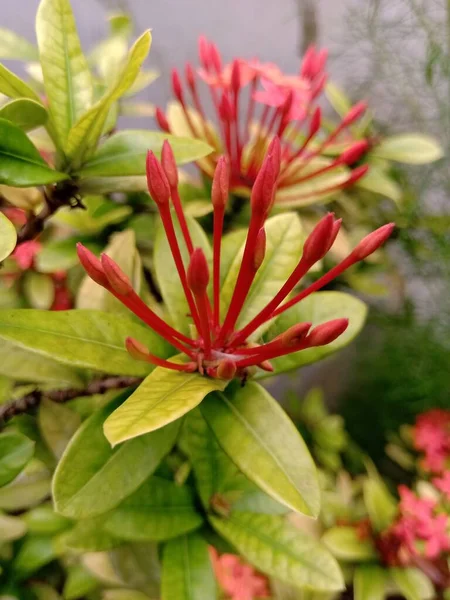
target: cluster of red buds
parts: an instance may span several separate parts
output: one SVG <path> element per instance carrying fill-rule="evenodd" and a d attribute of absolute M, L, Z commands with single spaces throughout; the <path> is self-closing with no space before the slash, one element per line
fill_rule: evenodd
<path fill-rule="evenodd" d="M 285 283 L 266 307 L 241 329 L 235 327 L 254 278 L 264 259 L 266 238 L 264 224 L 273 204 L 281 162 L 281 148 L 277 136 L 271 143 L 253 187 L 251 197 L 251 216 L 241 264 L 234 290 L 226 314 L 220 315 L 220 283 L 221 245 L 224 217 L 229 191 L 230 168 L 226 157 L 219 158 L 212 185 L 212 198 L 214 222 L 213 237 L 212 298 L 209 294 L 210 270 L 203 250 L 194 247 L 178 193 L 178 175 L 172 150 L 168 142 L 164 143 L 161 162 L 149 151 L 147 158 L 147 176 L 149 192 L 157 206 L 186 299 L 197 336 L 189 337 L 176 330 L 148 307 L 133 289 L 128 278 L 111 258 L 104 254 L 99 259 L 82 245 L 78 244 L 78 255 L 83 266 L 93 280 L 108 290 L 137 316 L 189 359 L 182 363 L 164 360 L 152 354 L 139 342 L 128 337 L 126 347 L 134 358 L 179 371 L 198 371 L 209 376 L 227 379 L 246 376 L 253 366 L 272 371 L 271 359 L 308 348 L 329 344 L 344 332 L 349 324 L 347 319 L 337 319 L 312 327 L 312 323 L 298 323 L 267 343 L 257 344 L 248 342 L 249 337 L 263 324 L 284 312 L 375 251 L 391 235 L 394 224 L 385 225 L 364 238 L 346 258 L 304 290 L 284 302 L 313 265 L 322 259 L 332 246 L 342 222 L 329 213 L 323 217 L 306 240 L 299 262 Z M 184 239 L 178 242 L 173 222 L 176 214 Z M 185 244 L 189 254 L 189 265 L 184 264 L 179 243 Z"/>
<path fill-rule="evenodd" d="M 230 186 L 232 192 L 247 194 L 255 182 L 269 143 L 275 135 L 280 139 L 281 159 L 276 202 L 287 202 L 291 197 L 290 188 L 296 185 L 295 202 L 307 204 L 309 199 L 330 195 L 353 184 L 365 175 L 368 169 L 367 165 L 357 165 L 369 147 L 367 140 L 354 141 L 348 129 L 363 115 L 367 107 L 364 101 L 354 105 L 336 127 L 327 130 L 323 121 L 321 109 L 317 102 L 327 79 L 325 69 L 328 51 L 310 47 L 304 56 L 298 75 L 286 75 L 274 64 L 250 60 L 236 59 L 224 65 L 216 45 L 201 37 L 199 41 L 199 55 L 201 66 L 197 71 L 187 62 L 185 69 L 185 88 L 177 69 L 172 70 L 172 88 L 180 110 L 171 116 L 171 107 L 165 114 L 159 107 L 155 115 L 162 131 L 206 140 L 216 151 L 197 163 L 208 176 L 212 176 L 219 156 L 225 153 L 230 163 Z M 208 118 L 198 84 L 199 77 L 209 88 L 216 123 L 219 127 L 219 136 Z M 312 180 L 315 184 L 302 192 L 300 186 Z M 325 153 L 335 154 L 334 159 L 322 158 Z"/>

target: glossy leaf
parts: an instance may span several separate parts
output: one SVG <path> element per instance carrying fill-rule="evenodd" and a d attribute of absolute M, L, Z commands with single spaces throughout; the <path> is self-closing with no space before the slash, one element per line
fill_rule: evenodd
<path fill-rule="evenodd" d="M 26 98 L 31 99 L 37 102 L 41 102 L 35 91 L 16 75 L 0 63 L 0 93 L 11 98 Z"/>
<path fill-rule="evenodd" d="M 279 405 L 266 390 L 256 383 L 250 382 L 245 386 L 223 394 L 211 394 L 200 407 L 202 414 L 224 450 L 246 476 L 277 501 L 298 512 L 317 517 L 320 507 L 320 493 L 315 465 L 304 442 L 295 426 L 290 420 Z"/>
<path fill-rule="evenodd" d="M 104 524 L 107 518 L 107 513 L 101 515 L 82 519 L 77 521 L 72 529 L 64 534 L 63 539 L 64 546 L 72 550 L 87 552 L 99 552 L 113 549 L 121 545 L 124 542 L 104 529 Z"/>
<path fill-rule="evenodd" d="M 81 424 L 81 419 L 78 414 L 65 405 L 43 399 L 40 404 L 38 417 L 39 427 L 42 435 L 47 445 L 57 459 L 61 458 L 64 451 L 71 438 Z"/>
<path fill-rule="evenodd" d="M 52 120 L 55 126 L 60 145 L 65 148 L 70 129 L 73 125 L 90 106 L 93 99 L 93 87 L 91 75 L 87 62 L 82 52 L 71 7 L 69 0 L 41 0 L 36 17 L 36 30 L 46 95 Z"/>
<path fill-rule="evenodd" d="M 12 31 L 6 28 L 0 27 L 0 59 L 31 60 L 37 60 L 38 56 L 37 48 L 30 43 L 24 38 Z"/>
<path fill-rule="evenodd" d="M 256 275 L 237 323 L 237 327 L 242 327 L 254 317 L 277 293 L 299 261 L 304 237 L 300 221 L 297 215 L 293 213 L 281 214 L 267 220 L 265 225 L 266 235 L 266 249 L 265 258 Z M 244 248 L 244 243 L 239 249 L 235 248 L 234 259 L 221 289 L 221 315 L 225 316 L 235 285 L 242 259 Z M 252 339 L 256 339 L 266 327 L 262 326 L 253 334 Z"/>
<path fill-rule="evenodd" d="M 443 157 L 443 150 L 435 138 L 423 134 L 413 133 L 401 134 L 388 137 L 383 140 L 372 150 L 371 154 L 380 158 L 411 164 L 424 164 L 438 160 Z"/>
<path fill-rule="evenodd" d="M 24 536 L 27 530 L 27 527 L 23 520 L 18 517 L 9 516 L 0 513 L 0 544 L 13 541 L 19 539 Z"/>
<path fill-rule="evenodd" d="M 132 319 L 99 311 L 68 311 L 46 312 L 32 309 L 0 310 L 0 338 L 14 343 L 23 348 L 65 364 L 120 375 L 144 375 L 151 370 L 151 365 L 132 359 L 125 349 L 125 340 L 127 336 L 135 337 L 150 348 L 156 354 L 163 357 L 170 353 L 168 345 L 149 329 L 137 324 Z"/>
<path fill-rule="evenodd" d="M 167 309 L 174 327 L 185 334 L 189 334 L 189 327 L 186 315 L 190 312 L 181 283 L 164 229 L 161 225 L 157 230 L 154 253 L 154 267 L 157 281 Z M 207 259 L 211 260 L 212 252 L 206 235 L 198 223 L 193 219 L 188 217 L 187 221 L 194 247 L 201 247 L 204 251 Z M 183 239 L 178 221 L 174 219 L 174 226 L 186 270 L 187 269 L 189 256 Z"/>
<path fill-rule="evenodd" d="M 321 540 L 333 554 L 335 556 L 341 560 L 356 562 L 364 561 L 377 558 L 377 552 L 372 542 L 368 539 L 361 539 L 355 527 L 349 526 L 334 527 L 326 531 Z"/>
<path fill-rule="evenodd" d="M 23 520 L 26 525 L 29 532 L 34 534 L 53 535 L 61 532 L 70 527 L 71 521 L 62 516 L 57 514 L 53 509 L 52 505 L 48 503 L 33 508 L 23 515 Z"/>
<path fill-rule="evenodd" d="M 364 501 L 370 520 L 372 526 L 376 533 L 386 530 L 394 521 L 398 508 L 395 499 L 392 497 L 381 478 L 377 479 L 373 478 L 368 478 L 363 482 Z"/>
<path fill-rule="evenodd" d="M 197 373 L 188 373 L 169 370 L 158 366 L 136 390 L 105 422 L 104 431 L 107 438 L 112 445 L 131 439 L 156 430 L 178 419 L 200 403 L 206 395 L 215 390 L 223 390 L 229 381 L 205 377 Z"/>
<path fill-rule="evenodd" d="M 151 35 L 148 30 L 138 39 L 130 50 L 127 60 L 124 65 L 116 80 L 99 100 L 73 124 L 69 134 L 67 146 L 67 153 L 71 159 L 72 163 L 78 166 L 93 153 L 102 133 L 107 117 L 112 106 L 122 95 L 126 93 L 137 78 L 140 68 L 149 51 L 151 43 Z"/>
<path fill-rule="evenodd" d="M 244 558 L 254 566 L 265 573 L 287 583 L 301 588 L 310 587 L 319 591 L 339 591 L 343 589 L 343 579 L 337 563 L 321 544 L 316 541 L 309 535 L 287 523 L 282 517 L 233 512 L 226 520 L 216 517 L 210 517 L 211 522 L 216 531 L 235 547 Z"/>
<path fill-rule="evenodd" d="M 44 106 L 34 100 L 25 98 L 20 98 L 3 105 L 0 109 L 0 118 L 3 118 L 12 122 L 24 131 L 29 131 L 47 123 L 48 114 Z"/>
<path fill-rule="evenodd" d="M 52 541 L 52 537 L 40 536 L 34 536 L 26 539 L 24 543 L 20 548 L 14 560 L 13 568 L 15 577 L 19 580 L 23 580 L 39 569 L 53 560 L 56 556 L 55 550 Z"/>
<path fill-rule="evenodd" d="M 217 599 L 217 590 L 206 541 L 195 532 L 175 539 L 165 544 L 163 551 L 162 600 L 210 600 Z"/>
<path fill-rule="evenodd" d="M 114 177 L 119 173 L 123 176 L 134 176 L 145 175 L 146 154 L 150 149 L 159 157 L 164 139 L 169 140 L 178 164 L 184 164 L 198 159 L 209 154 L 212 149 L 204 142 L 188 138 L 178 137 L 155 131 L 135 130 L 124 130 L 113 135 L 101 145 L 95 155 L 84 164 L 80 172 L 80 177 Z"/>
<path fill-rule="evenodd" d="M 21 129 L 9 121 L 0 118 L 0 183 L 18 187 L 27 187 L 37 185 L 43 185 L 60 181 L 67 179 L 67 175 L 54 170 L 45 162 L 36 148 Z"/>
<path fill-rule="evenodd" d="M 146 481 L 130 496 L 116 508 L 106 520 L 104 526 L 105 530 L 119 538 L 131 541 L 163 541 L 182 535 L 201 526 L 203 520 L 201 515 L 195 510 L 193 494 L 190 489 L 185 486 L 180 486 L 168 480 L 153 476 Z"/>
<path fill-rule="evenodd" d="M 86 518 L 102 514 L 116 507 L 136 490 L 154 471 L 162 459 L 170 450 L 175 442 L 178 431 L 178 424 L 174 424 L 158 431 L 138 438 L 113 449 L 103 434 L 103 422 L 121 403 L 128 394 L 127 391 L 87 419 L 73 437 L 56 469 L 53 482 L 53 494 L 56 510 L 65 516 L 75 518 Z M 108 489 L 108 494 L 101 493 L 101 489 Z"/>
<path fill-rule="evenodd" d="M 77 235 L 76 236 L 60 240 L 50 240 L 42 248 L 36 256 L 36 268 L 41 273 L 46 273 L 50 274 L 59 271 L 66 271 L 74 266 L 79 265 L 79 261 L 76 250 L 76 245 L 81 236 Z M 95 253 L 101 252 L 101 247 L 95 242 L 89 241 L 83 244 Z"/>
<path fill-rule="evenodd" d="M 28 271 L 23 278 L 23 294 L 28 304 L 33 308 L 44 310 L 50 309 L 53 303 L 55 295 L 55 286 L 53 280 L 49 275 L 32 271 Z"/>
<path fill-rule="evenodd" d="M 384 600 L 387 590 L 387 586 L 389 579 L 386 569 L 378 565 L 358 565 L 355 570 L 353 583 L 354 587 L 354 594 L 355 600 Z"/>
<path fill-rule="evenodd" d="M 320 360 L 348 345 L 361 330 L 364 325 L 367 314 L 367 307 L 362 301 L 346 293 L 329 291 L 315 293 L 305 299 L 279 316 L 267 333 L 267 340 L 272 339 L 295 324 L 303 322 L 312 322 L 314 326 L 329 320 L 340 318 L 349 318 L 350 322 L 347 330 L 332 343 L 324 346 L 307 349 L 275 359 L 271 361 L 276 375 Z"/>
<path fill-rule="evenodd" d="M 16 479 L 7 485 L 0 488 L 0 508 L 9 511 L 18 511 L 27 509 L 43 501 L 50 493 L 50 475 L 46 467 L 40 461 L 32 460 Z"/>
<path fill-rule="evenodd" d="M 414 568 L 390 568 L 389 573 L 398 591 L 404 596 L 406 600 L 432 600 L 435 596 L 434 586 L 430 580 L 421 570 Z"/>
<path fill-rule="evenodd" d="M 34 443 L 22 434 L 14 432 L 5 432 L 0 434 L 0 486 L 3 486 L 12 481 L 22 470 L 32 457 L 34 452 Z"/>
<path fill-rule="evenodd" d="M 369 170 L 365 176 L 356 182 L 356 187 L 372 192 L 376 193 L 391 199 L 395 202 L 399 202 L 402 198 L 403 192 L 402 188 L 384 170 L 375 165 L 370 165 Z"/>
<path fill-rule="evenodd" d="M 101 196 L 87 196 L 83 198 L 84 210 L 74 210 L 68 207 L 62 207 L 54 217 L 54 221 L 70 229 L 86 235 L 91 235 L 100 232 L 109 226 L 119 223 L 132 213 L 132 209 L 130 206 L 120 205 L 115 202 L 110 201 Z"/>
<path fill-rule="evenodd" d="M 3 213 L 0 213 L 0 262 L 9 256 L 13 251 L 16 245 L 17 238 L 16 231 L 15 227 Z"/>
<path fill-rule="evenodd" d="M 81 565 L 73 565 L 68 567 L 67 572 L 67 577 L 64 585 L 63 594 L 64 600 L 75 600 L 85 598 L 100 585 L 97 579 L 85 568 Z"/>

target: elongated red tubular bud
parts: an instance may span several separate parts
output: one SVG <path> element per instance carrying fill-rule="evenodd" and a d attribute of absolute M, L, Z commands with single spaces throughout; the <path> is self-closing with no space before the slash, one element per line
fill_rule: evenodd
<path fill-rule="evenodd" d="M 168 180 L 161 165 L 152 151 L 147 152 L 146 168 L 148 189 L 153 200 L 160 205 L 168 204 L 170 197 L 170 188 Z"/>
<path fill-rule="evenodd" d="M 228 95 L 224 92 L 222 95 L 219 107 L 219 114 L 221 119 L 227 122 L 233 120 L 233 109 L 228 97 Z"/>
<path fill-rule="evenodd" d="M 101 262 L 106 276 L 111 287 L 117 294 L 125 296 L 133 292 L 134 291 L 130 280 L 128 277 L 112 259 L 107 254 L 101 254 Z"/>
<path fill-rule="evenodd" d="M 225 156 L 221 156 L 218 160 L 214 175 L 212 184 L 211 199 L 214 207 L 224 207 L 228 200 L 229 189 L 230 173 L 229 161 Z"/>
<path fill-rule="evenodd" d="M 361 101 L 353 106 L 344 117 L 341 124 L 343 126 L 348 126 L 361 117 L 367 109 L 367 102 Z"/>
<path fill-rule="evenodd" d="M 273 166 L 276 174 L 276 178 L 278 177 L 280 169 L 281 161 L 281 145 L 280 140 L 278 136 L 274 136 L 274 137 L 270 143 L 267 150 L 267 154 L 272 157 Z"/>
<path fill-rule="evenodd" d="M 263 226 L 259 231 L 256 240 L 254 249 L 253 262 L 253 266 L 256 272 L 259 269 L 264 259 L 266 250 L 266 234 Z"/>
<path fill-rule="evenodd" d="M 200 36 L 198 40 L 198 50 L 200 61 L 207 70 L 210 63 L 210 58 L 209 43 L 205 36 Z"/>
<path fill-rule="evenodd" d="M 369 170 L 369 165 L 361 165 L 353 170 L 343 186 L 347 186 L 352 185 L 366 175 Z"/>
<path fill-rule="evenodd" d="M 328 49 L 326 48 L 322 48 L 316 55 L 314 63 L 314 69 L 315 73 L 313 73 L 317 76 L 325 67 L 328 57 Z"/>
<path fill-rule="evenodd" d="M 328 247 L 326 252 L 328 252 L 333 245 L 340 230 L 340 229 L 342 222 L 342 217 L 334 222 L 332 232 L 330 236 Z"/>
<path fill-rule="evenodd" d="M 322 117 L 321 108 L 317 107 L 314 112 L 311 118 L 309 126 L 309 130 L 308 137 L 312 137 L 316 135 L 316 134 L 319 130 L 321 126 Z"/>
<path fill-rule="evenodd" d="M 138 360 L 147 361 L 150 354 L 146 346 L 137 340 L 130 337 L 126 337 L 125 343 L 126 349 L 130 355 L 133 359 Z"/>
<path fill-rule="evenodd" d="M 280 336 L 282 345 L 285 347 L 289 347 L 297 344 L 305 338 L 313 323 L 306 322 L 297 324 L 291 327 L 287 330 Z"/>
<path fill-rule="evenodd" d="M 328 213 L 318 223 L 309 235 L 304 244 L 302 258 L 304 260 L 309 264 L 313 265 L 323 257 L 329 249 L 329 243 L 334 230 L 334 213 Z"/>
<path fill-rule="evenodd" d="M 361 240 L 351 253 L 350 256 L 356 261 L 362 260 L 377 250 L 379 247 L 385 243 L 392 233 L 395 227 L 395 223 L 388 223 L 369 234 Z"/>
<path fill-rule="evenodd" d="M 165 132 L 170 133 L 170 127 L 167 119 L 164 113 L 160 107 L 156 107 L 155 116 L 157 123 L 161 130 Z"/>
<path fill-rule="evenodd" d="M 109 287 L 108 280 L 104 272 L 101 261 L 89 250 L 79 242 L 78 242 L 76 246 L 78 258 L 86 272 L 93 281 L 104 287 Z"/>
<path fill-rule="evenodd" d="M 183 105 L 184 103 L 183 92 L 180 77 L 176 68 L 172 69 L 171 77 L 173 92 L 178 101 Z"/>
<path fill-rule="evenodd" d="M 195 248 L 191 256 L 187 274 L 187 279 L 189 287 L 196 296 L 206 293 L 209 281 L 209 270 L 205 254 L 201 248 Z"/>
<path fill-rule="evenodd" d="M 265 360 L 263 361 L 257 365 L 259 367 L 265 371 L 269 372 L 273 372 L 274 371 L 274 367 L 272 365 L 269 360 Z"/>
<path fill-rule="evenodd" d="M 367 150 L 369 146 L 368 140 L 360 140 L 355 143 L 349 148 L 341 154 L 338 160 L 342 164 L 351 165 L 357 162 L 361 157 Z"/>
<path fill-rule="evenodd" d="M 339 337 L 348 328 L 349 320 L 345 318 L 341 318 L 339 319 L 331 320 L 314 327 L 310 334 L 307 336 L 307 340 L 310 346 L 321 346 L 329 344 Z"/>
<path fill-rule="evenodd" d="M 185 70 L 186 80 L 191 90 L 195 89 L 195 74 L 191 64 L 188 61 L 185 66 Z"/>
<path fill-rule="evenodd" d="M 252 213 L 259 216 L 264 217 L 266 216 L 271 207 L 276 186 L 277 176 L 277 170 L 274 164 L 274 159 L 272 154 L 267 153 L 253 186 L 251 196 L 251 203 Z"/>
<path fill-rule="evenodd" d="M 308 78 L 312 75 L 313 71 L 313 67 L 315 60 L 316 50 L 314 45 L 309 45 L 305 53 L 301 64 L 300 75 L 303 77 Z"/>
<path fill-rule="evenodd" d="M 223 359 L 219 364 L 217 368 L 217 377 L 221 379 L 227 380 L 231 380 L 235 376 L 237 368 L 235 362 L 229 359 Z"/>
<path fill-rule="evenodd" d="M 234 93 L 238 92 L 241 86 L 240 69 L 239 62 L 235 59 L 232 64 L 231 77 L 231 87 Z"/>
<path fill-rule="evenodd" d="M 209 46 L 209 50 L 210 60 L 212 65 L 217 72 L 220 72 L 222 69 L 222 61 L 220 53 L 216 45 L 212 43 L 211 42 Z"/>
<path fill-rule="evenodd" d="M 164 140 L 162 148 L 161 159 L 161 164 L 168 181 L 171 188 L 177 187 L 178 183 L 178 171 L 173 151 L 171 146 L 168 140 Z"/>

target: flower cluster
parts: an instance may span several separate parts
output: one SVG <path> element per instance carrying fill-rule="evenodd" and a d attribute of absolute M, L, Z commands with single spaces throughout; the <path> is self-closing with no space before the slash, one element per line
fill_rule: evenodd
<path fill-rule="evenodd" d="M 205 174 L 212 177 L 219 155 L 224 154 L 229 158 L 231 177 L 231 190 L 235 193 L 247 195 L 254 184 L 268 145 L 275 135 L 281 141 L 281 159 L 276 202 L 307 204 L 312 198 L 323 198 L 354 183 L 367 173 L 367 165 L 357 165 L 369 147 L 367 140 L 354 141 L 348 129 L 367 111 L 364 101 L 353 106 L 336 127 L 330 127 L 324 122 L 318 100 L 327 79 L 326 68 L 327 52 L 310 47 L 303 58 L 298 74 L 286 75 L 276 65 L 255 60 L 236 59 L 225 65 L 216 46 L 202 37 L 199 41 L 199 55 L 201 66 L 197 71 L 187 62 L 185 70 L 185 88 L 177 69 L 172 71 L 172 85 L 177 104 L 170 106 L 165 114 L 159 107 L 156 114 L 159 126 L 165 131 L 206 140 L 216 151 L 198 163 Z M 205 83 L 209 90 L 218 131 L 208 119 L 199 85 L 199 79 Z M 324 154 L 333 155 L 333 159 L 324 158 Z"/>
<path fill-rule="evenodd" d="M 130 338 L 126 339 L 126 347 L 134 358 L 179 371 L 194 371 L 221 378 L 246 377 L 255 366 L 271 372 L 271 359 L 312 347 L 329 344 L 344 332 L 348 325 L 348 320 L 342 318 L 329 321 L 313 327 L 311 323 L 298 323 L 270 341 L 259 345 L 248 341 L 250 336 L 261 326 L 329 283 L 347 269 L 376 250 L 391 235 L 393 224 L 385 225 L 364 238 L 347 257 L 308 287 L 287 300 L 293 290 L 310 269 L 328 253 L 339 231 L 341 223 L 331 212 L 323 217 L 305 241 L 302 254 L 297 265 L 285 283 L 263 309 L 240 330 L 235 327 L 252 284 L 265 256 L 265 221 L 272 207 L 281 165 L 281 149 L 279 139 L 275 138 L 272 142 L 253 186 L 251 198 L 251 216 L 241 264 L 228 308 L 225 314 L 220 314 L 220 286 L 221 246 L 224 218 L 229 188 L 229 163 L 223 156 L 218 162 L 212 186 L 212 198 L 214 222 L 213 235 L 212 298 L 209 293 L 210 271 L 203 249 L 194 247 L 177 190 L 178 174 L 172 150 L 168 142 L 164 144 L 161 163 L 150 151 L 147 158 L 147 175 L 149 191 L 157 206 L 182 287 L 197 334 L 190 337 L 175 329 L 147 306 L 133 289 L 128 278 L 111 258 L 103 254 L 100 260 L 79 243 L 78 250 L 80 261 L 91 278 L 105 288 L 188 359 L 185 363 L 164 360 L 152 354 L 138 341 Z M 180 243 L 185 244 L 189 255 L 189 264 L 185 267 L 180 249 Z M 177 216 L 184 240 L 178 240 L 174 228 L 174 217 Z"/>
<path fill-rule="evenodd" d="M 210 547 L 210 554 L 212 561 L 214 572 L 220 586 L 226 595 L 232 600 L 253 600 L 267 598 L 270 596 L 269 588 L 267 578 L 259 574 L 249 565 L 243 562 L 237 555 L 229 554 L 225 554 L 219 555 L 217 551 L 212 547 Z"/>
<path fill-rule="evenodd" d="M 414 447 L 425 455 L 424 456 L 421 464 L 424 469 L 433 473 L 442 473 L 446 467 L 450 469 L 450 410 L 433 409 L 418 416 L 413 431 Z"/>

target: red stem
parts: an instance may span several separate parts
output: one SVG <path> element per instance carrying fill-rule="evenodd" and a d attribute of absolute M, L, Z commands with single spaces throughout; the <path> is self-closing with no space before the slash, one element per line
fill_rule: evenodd
<path fill-rule="evenodd" d="M 172 200 L 178 219 L 187 248 L 190 256 L 193 252 L 193 245 L 181 202 L 180 196 L 179 195 L 178 188 L 175 186 L 171 188 L 171 196 Z"/>
<path fill-rule="evenodd" d="M 213 300 L 214 320 L 214 324 L 216 327 L 220 325 L 220 271 L 221 249 L 221 241 L 222 237 L 225 207 L 223 206 L 216 206 L 214 209 L 214 220 L 213 243 Z"/>

